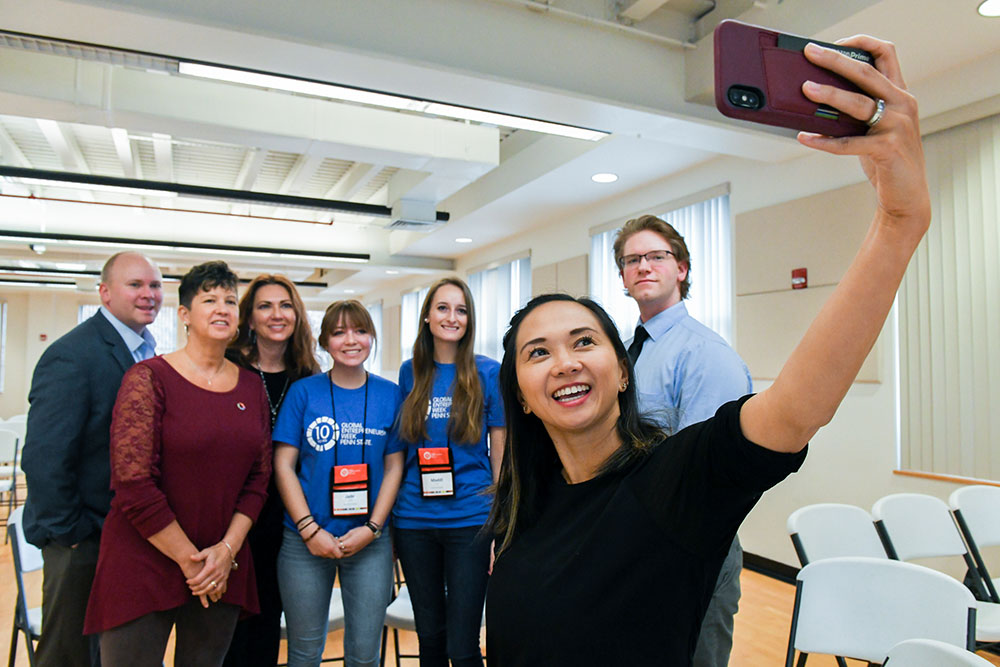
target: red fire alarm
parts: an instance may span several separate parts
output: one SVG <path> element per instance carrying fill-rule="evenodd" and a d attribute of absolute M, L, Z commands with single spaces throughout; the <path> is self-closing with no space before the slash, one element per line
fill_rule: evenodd
<path fill-rule="evenodd" d="M 39 335 L 39 339 L 40 341 L 45 342 L 47 339 L 47 334 L 43 333 Z"/>
<path fill-rule="evenodd" d="M 807 268 L 798 268 L 792 270 L 791 274 L 792 278 L 791 282 L 792 289 L 803 289 L 808 286 L 807 277 Z"/>

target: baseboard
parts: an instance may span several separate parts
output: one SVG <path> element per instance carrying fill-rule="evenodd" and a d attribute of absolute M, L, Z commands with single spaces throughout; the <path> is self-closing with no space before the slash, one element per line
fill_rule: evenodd
<path fill-rule="evenodd" d="M 744 551 L 743 564 L 744 568 L 754 571 L 787 583 L 794 584 L 799 570 L 800 569 L 756 554 Z"/>

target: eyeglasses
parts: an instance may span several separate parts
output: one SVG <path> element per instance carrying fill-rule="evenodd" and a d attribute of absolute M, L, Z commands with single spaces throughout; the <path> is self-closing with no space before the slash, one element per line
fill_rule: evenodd
<path fill-rule="evenodd" d="M 619 268 L 623 270 L 626 269 L 634 269 L 638 267 L 643 258 L 650 264 L 654 266 L 662 264 L 667 261 L 667 258 L 672 255 L 676 256 L 671 250 L 655 250 L 640 254 L 632 254 L 623 256 L 619 261 Z"/>

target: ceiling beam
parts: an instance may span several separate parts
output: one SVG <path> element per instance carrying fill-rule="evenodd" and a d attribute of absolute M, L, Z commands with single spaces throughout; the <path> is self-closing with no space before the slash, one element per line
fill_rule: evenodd
<path fill-rule="evenodd" d="M 288 194 L 297 195 L 301 194 L 310 180 L 322 164 L 325 158 L 321 155 L 316 155 L 305 153 L 300 155 L 289 171 L 278 190 L 278 194 Z"/>
<path fill-rule="evenodd" d="M 155 161 L 157 169 L 157 180 L 171 182 L 175 181 L 173 165 L 172 139 L 169 134 L 153 133 L 152 135 Z"/>
<path fill-rule="evenodd" d="M 642 22 L 655 11 L 670 1 L 668 0 L 636 0 L 618 15 L 636 22 Z"/>
<path fill-rule="evenodd" d="M 59 159 L 64 170 L 89 174 L 91 172 L 71 132 L 68 132 L 64 126 L 58 122 L 46 119 L 37 119 L 37 123 L 50 146 Z"/>
<path fill-rule="evenodd" d="M 335 199 L 350 200 L 373 178 L 385 167 L 381 164 L 372 164 L 360 162 L 355 162 L 333 186 L 324 194 L 323 199 Z"/>
<path fill-rule="evenodd" d="M 133 148 L 127 130 L 122 128 L 111 128 L 110 131 L 117 156 L 121 165 L 124 176 L 128 178 L 141 178 L 141 176 L 137 171 L 138 162 L 137 157 L 133 152 Z"/>
<path fill-rule="evenodd" d="M 33 166 L 2 125 L 0 125 L 0 154 L 6 162 L 13 163 L 17 166 L 28 168 Z"/>
<path fill-rule="evenodd" d="M 266 158 L 267 151 L 260 148 L 251 148 L 245 153 L 241 168 L 233 186 L 234 189 L 241 190 L 251 190 L 256 182 L 257 177 Z"/>

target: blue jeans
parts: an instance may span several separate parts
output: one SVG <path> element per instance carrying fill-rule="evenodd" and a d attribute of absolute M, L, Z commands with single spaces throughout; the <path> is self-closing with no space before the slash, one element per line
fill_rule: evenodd
<path fill-rule="evenodd" d="M 292 667 L 320 665 L 328 629 L 329 606 L 334 583 L 339 570 L 345 615 L 344 655 L 346 667 L 375 666 L 379 661 L 381 631 L 384 624 L 385 612 L 392 595 L 392 547 L 388 532 L 356 554 L 339 560 L 314 556 L 297 533 L 286 528 L 278 560 L 278 580 L 286 618 L 288 646 L 288 665 Z"/>
<path fill-rule="evenodd" d="M 418 637 L 421 667 L 447 667 L 449 658 L 453 667 L 481 667 L 483 663 L 479 640 L 488 577 L 490 538 L 477 527 L 444 529 L 395 529 L 396 550 L 402 566 L 413 606 Z"/>

